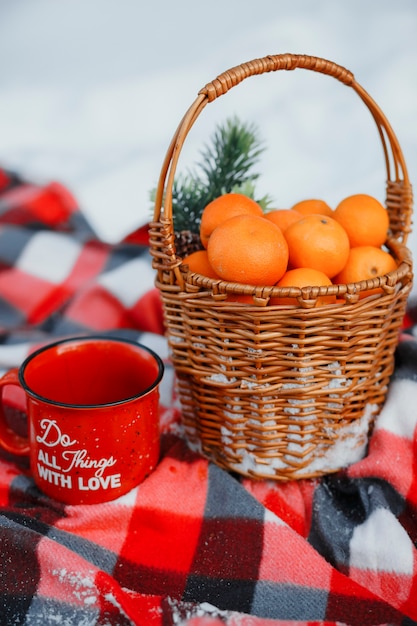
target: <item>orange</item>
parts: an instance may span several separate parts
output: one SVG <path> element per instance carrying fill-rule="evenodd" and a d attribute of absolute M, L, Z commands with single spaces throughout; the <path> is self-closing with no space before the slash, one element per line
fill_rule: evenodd
<path fill-rule="evenodd" d="M 258 216 L 246 214 L 242 214 L 228 219 L 219 225 L 212 233 L 209 239 L 207 251 L 210 263 L 216 273 L 222 278 L 227 281 L 253 285 L 274 285 L 281 277 L 287 269 L 288 257 L 288 247 L 284 236 L 279 228 L 270 221 Z"/>
<path fill-rule="evenodd" d="M 290 208 L 304 215 L 313 214 L 319 214 L 333 216 L 333 211 L 329 205 L 325 201 L 321 199 L 306 199 L 296 203 Z"/>
<path fill-rule="evenodd" d="M 208 257 L 207 251 L 205 249 L 196 251 L 185 257 L 182 262 L 183 265 L 188 265 L 189 271 L 194 273 L 194 272 L 210 278 L 219 278 L 211 266 Z"/>
<path fill-rule="evenodd" d="M 315 269 L 321 271 L 331 278 L 340 272 L 346 264 L 349 253 L 349 239 L 343 227 L 331 217 L 318 214 L 310 214 L 289 226 L 284 234 L 289 248 L 289 269 L 300 267 Z"/>
<path fill-rule="evenodd" d="M 344 284 L 358 282 L 382 276 L 396 269 L 398 264 L 390 253 L 380 248 L 372 246 L 360 246 L 351 248 L 347 262 L 342 271 L 332 279 L 334 284 Z M 383 288 L 377 288 L 360 292 L 360 298 L 376 293 L 382 292 Z"/>
<path fill-rule="evenodd" d="M 222 222 L 229 218 L 242 214 L 249 214 L 263 216 L 263 211 L 260 205 L 254 200 L 243 194 L 237 193 L 226 193 L 207 204 L 202 213 L 200 227 L 200 238 L 204 247 L 207 248 L 208 239 L 215 228 Z"/>
<path fill-rule="evenodd" d="M 381 247 L 386 240 L 389 226 L 389 216 L 387 211 L 379 201 L 370 195 L 362 194 L 356 194 L 345 198 L 339 203 L 334 212 L 334 217 L 345 229 L 348 235 L 351 247 L 369 245 L 377 247 Z"/>
<path fill-rule="evenodd" d="M 328 286 L 332 285 L 332 282 L 328 276 L 322 272 L 311 268 L 295 268 L 297 269 L 288 270 L 278 282 L 277 287 L 295 287 L 324 286 Z M 291 305 L 296 305 L 301 306 L 297 298 L 295 297 L 272 297 L 269 302 L 269 304 Z M 317 298 L 315 306 L 320 306 L 325 304 L 334 303 L 336 300 L 336 295 L 318 296 Z"/>
<path fill-rule="evenodd" d="M 289 225 L 302 218 L 303 216 L 302 214 L 294 210 L 288 209 L 276 209 L 268 212 L 264 214 L 264 217 L 272 221 L 284 232 Z"/>

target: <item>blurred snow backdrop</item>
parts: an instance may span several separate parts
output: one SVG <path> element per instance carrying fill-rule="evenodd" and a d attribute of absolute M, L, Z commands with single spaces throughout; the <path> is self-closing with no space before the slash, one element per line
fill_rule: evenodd
<path fill-rule="evenodd" d="M 239 0 L 212 0 L 205 2 L 182 0 L 0 0 L 0 166 L 12 168 L 37 181 L 59 180 L 71 189 L 98 234 L 105 240 L 116 241 L 151 218 L 150 190 L 155 186 L 166 150 L 178 122 L 203 85 L 231 67 L 260 56 L 287 52 L 320 55 L 348 68 L 383 110 L 399 139 L 412 183 L 417 185 L 417 0 Z M 242 122 L 256 123 L 266 148 L 258 168 L 261 176 L 257 186 L 260 195 L 271 194 L 277 207 L 285 207 L 304 197 L 321 197 L 334 206 L 343 196 L 358 192 L 370 193 L 384 201 L 386 175 L 379 135 L 366 107 L 351 89 L 326 76 L 300 70 L 252 77 L 205 108 L 185 142 L 178 172 L 192 167 L 217 124 L 236 114 Z M 412 234 L 410 246 L 417 250 L 417 234 Z"/>

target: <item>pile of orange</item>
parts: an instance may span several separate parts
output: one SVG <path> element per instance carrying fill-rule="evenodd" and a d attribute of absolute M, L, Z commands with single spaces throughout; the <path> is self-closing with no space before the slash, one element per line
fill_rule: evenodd
<path fill-rule="evenodd" d="M 217 198 L 206 206 L 201 216 L 200 237 L 203 249 L 188 256 L 183 261 L 190 271 L 231 282 L 252 285 L 276 285 L 282 287 L 313 287 L 358 282 L 384 275 L 396 269 L 397 264 L 394 258 L 384 247 L 388 235 L 389 219 L 387 211 L 378 200 L 368 194 L 356 194 L 343 199 L 334 210 L 321 199 L 309 199 L 299 202 L 288 209 L 276 209 L 265 213 L 257 202 L 239 193 L 228 193 Z M 298 304 L 297 299 L 289 295 L 284 298 L 271 298 L 270 304 Z M 336 296 L 324 296 L 316 299 L 316 306 L 335 302 Z M 368 290 L 360 292 L 360 298 L 372 293 Z"/>

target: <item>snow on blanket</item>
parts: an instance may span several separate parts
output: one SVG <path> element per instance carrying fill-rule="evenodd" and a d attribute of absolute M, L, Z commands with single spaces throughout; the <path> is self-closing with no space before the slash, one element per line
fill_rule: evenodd
<path fill-rule="evenodd" d="M 411 309 L 396 354 L 396 367 L 385 406 L 377 420 L 366 456 L 346 470 L 324 478 L 279 484 L 238 478 L 218 468 L 188 448 L 178 426 L 179 412 L 167 355 L 158 296 L 154 289 L 144 228 L 116 246 L 99 242 L 83 217 L 70 193 L 56 182 L 41 188 L 3 170 L 0 174 L 0 321 L 1 325 L 0 366 L 3 370 L 18 364 L 35 347 L 59 336 L 95 331 L 132 336 L 154 348 L 165 359 L 167 367 L 161 392 L 162 455 L 157 469 L 139 487 L 117 501 L 95 506 L 64 506 L 42 495 L 33 484 L 26 462 L 0 451 L 0 575 L 1 597 L 0 625 L 79 625 L 200 626 L 369 625 L 384 624 L 410 626 L 417 623 L 417 346 Z M 18 399 L 10 398 L 10 419 L 21 419 Z"/>

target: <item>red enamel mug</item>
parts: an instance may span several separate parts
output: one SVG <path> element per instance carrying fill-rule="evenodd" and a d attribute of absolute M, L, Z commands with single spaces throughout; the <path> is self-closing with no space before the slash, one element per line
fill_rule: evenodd
<path fill-rule="evenodd" d="M 157 465 L 160 449 L 159 422 L 159 384 L 165 370 L 159 356 L 147 347 L 127 339 L 101 336 L 89 336 L 65 339 L 45 346 L 32 353 L 20 366 L 7 372 L 0 380 L 0 446 L 15 455 L 29 455 L 31 472 L 38 487 L 47 495 L 66 504 L 95 504 L 116 499 L 138 485 Z M 26 397 L 28 430 L 27 438 L 14 432 L 7 420 L 3 405 L 3 390 L 10 385 L 22 387 Z"/>

